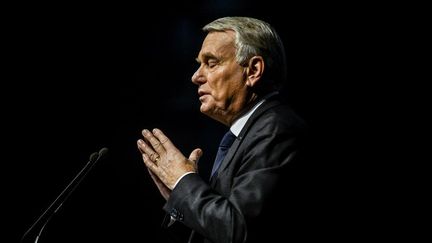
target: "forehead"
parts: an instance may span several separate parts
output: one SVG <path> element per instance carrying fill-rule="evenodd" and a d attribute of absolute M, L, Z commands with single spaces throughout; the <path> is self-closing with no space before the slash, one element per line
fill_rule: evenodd
<path fill-rule="evenodd" d="M 230 30 L 226 31 L 216 31 L 208 33 L 203 43 L 200 53 L 200 55 L 202 55 L 206 53 L 219 54 L 219 55 L 235 53 L 235 32 Z"/>

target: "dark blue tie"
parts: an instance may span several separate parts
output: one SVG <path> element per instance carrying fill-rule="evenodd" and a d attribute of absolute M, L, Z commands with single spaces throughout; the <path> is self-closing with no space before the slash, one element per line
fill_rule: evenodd
<path fill-rule="evenodd" d="M 235 141 L 236 137 L 231 131 L 228 131 L 224 136 L 221 141 L 219 146 L 215 161 L 212 168 L 211 177 L 217 175 L 217 171 L 219 168 L 222 162 L 233 142 Z"/>

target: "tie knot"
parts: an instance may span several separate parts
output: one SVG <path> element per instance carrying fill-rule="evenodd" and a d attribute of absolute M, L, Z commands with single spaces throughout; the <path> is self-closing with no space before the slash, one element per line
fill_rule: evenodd
<path fill-rule="evenodd" d="M 232 144 L 236 138 L 236 136 L 229 130 L 230 131 L 226 132 L 221 141 L 219 147 L 226 148 L 232 147 L 231 146 Z"/>

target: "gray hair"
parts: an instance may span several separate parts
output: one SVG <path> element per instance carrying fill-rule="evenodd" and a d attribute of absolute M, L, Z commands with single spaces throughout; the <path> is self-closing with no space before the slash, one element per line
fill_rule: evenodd
<path fill-rule="evenodd" d="M 265 81 L 275 85 L 275 89 L 280 89 L 286 78 L 287 72 L 285 52 L 283 44 L 279 36 L 270 24 L 258 19 L 247 17 L 222 17 L 204 26 L 203 29 L 206 32 L 232 30 L 235 32 L 236 60 L 241 65 L 247 65 L 249 59 L 255 56 L 262 56 L 265 63 L 265 71 L 263 75 Z"/>

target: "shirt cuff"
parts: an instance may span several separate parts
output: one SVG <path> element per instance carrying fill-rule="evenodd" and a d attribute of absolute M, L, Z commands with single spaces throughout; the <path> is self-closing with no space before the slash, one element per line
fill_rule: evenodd
<path fill-rule="evenodd" d="M 170 220 L 167 226 L 168 227 L 169 227 L 176 221 L 174 217 L 170 216 Z"/>
<path fill-rule="evenodd" d="M 174 189 L 183 177 L 187 175 L 193 173 L 197 173 L 195 172 L 187 172 L 181 176 L 176 182 L 174 185 L 173 189 Z"/>

